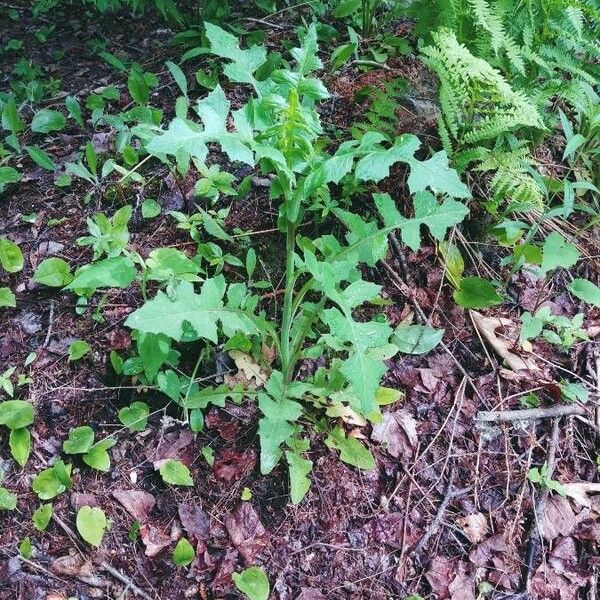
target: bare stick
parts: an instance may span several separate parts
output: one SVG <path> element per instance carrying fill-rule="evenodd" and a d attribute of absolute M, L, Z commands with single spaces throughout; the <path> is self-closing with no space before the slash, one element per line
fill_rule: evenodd
<path fill-rule="evenodd" d="M 49 343 L 52 332 L 54 317 L 54 308 L 55 308 L 53 299 L 51 298 L 49 308 L 48 327 L 45 339 L 42 346 L 47 347 Z"/>
<path fill-rule="evenodd" d="M 540 545 L 543 539 L 545 525 L 544 521 L 546 506 L 549 494 L 549 489 L 545 486 L 540 492 L 534 507 L 534 513 L 530 531 L 527 550 L 525 560 L 525 572 L 524 591 L 529 594 L 537 557 Z M 555 467 L 556 457 L 556 452 L 560 430 L 559 425 L 560 419 L 556 418 L 553 422 L 553 427 L 548 447 L 546 464 L 548 471 L 547 478 L 551 478 Z"/>
<path fill-rule="evenodd" d="M 585 409 L 577 404 L 571 405 L 561 405 L 544 408 L 498 411 L 479 411 L 475 420 L 483 422 L 500 422 L 524 420 L 532 420 L 544 418 L 553 418 L 570 415 L 582 415 L 586 414 Z"/>
<path fill-rule="evenodd" d="M 262 24 L 268 27 L 269 27 L 280 30 L 284 30 L 288 28 L 288 27 L 273 23 L 264 19 L 249 17 L 245 17 L 243 20 L 245 21 Z"/>
<path fill-rule="evenodd" d="M 445 494 L 433 520 L 422 537 L 417 544 L 414 550 L 414 555 L 418 560 L 421 553 L 427 545 L 432 537 L 440 527 L 446 511 L 451 501 L 455 498 L 468 492 L 470 488 L 454 489 L 453 484 L 454 480 L 455 468 L 453 466 L 449 476 L 449 479 Z"/>
<path fill-rule="evenodd" d="M 132 579 L 128 577 L 106 562 L 104 560 L 100 565 L 101 569 L 107 572 L 115 578 L 125 584 L 133 594 L 142 598 L 145 600 L 154 600 L 153 598 L 135 584 Z"/>

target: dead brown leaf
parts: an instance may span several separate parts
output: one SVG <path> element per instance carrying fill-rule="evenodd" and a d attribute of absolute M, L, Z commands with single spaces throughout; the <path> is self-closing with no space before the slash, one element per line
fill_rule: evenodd
<path fill-rule="evenodd" d="M 245 502 L 238 505 L 231 514 L 225 518 L 225 525 L 233 544 L 243 557 L 247 564 L 251 564 L 256 556 L 268 543 L 268 534 L 261 522 L 258 514 L 250 502 Z"/>
<path fill-rule="evenodd" d="M 184 429 L 177 431 L 173 431 L 165 434 L 159 443 L 155 451 L 149 453 L 155 469 L 159 469 L 166 460 L 180 458 L 181 451 L 193 442 L 194 434 L 188 429 Z"/>
<path fill-rule="evenodd" d="M 242 375 L 242 379 L 237 380 L 251 386 L 254 388 L 259 388 L 264 386 L 268 380 L 269 376 L 254 360 L 251 356 L 243 352 L 235 350 L 229 351 L 229 354 L 238 369 L 238 375 Z"/>
<path fill-rule="evenodd" d="M 417 429 L 417 422 L 406 409 L 402 409 L 395 412 L 388 412 L 384 413 L 381 422 L 373 426 L 371 437 L 372 440 L 380 443 L 392 457 L 397 458 L 411 453 L 412 449 L 416 444 L 418 440 Z"/>
<path fill-rule="evenodd" d="M 544 537 L 548 540 L 552 540 L 560 536 L 567 536 L 571 534 L 576 524 L 576 516 L 568 499 L 555 495 L 548 498 L 544 518 Z"/>
<path fill-rule="evenodd" d="M 426 573 L 425 576 L 434 593 L 442 600 L 446 600 L 450 597 L 449 592 L 449 588 L 455 569 L 456 561 L 440 556 L 436 556 L 432 560 Z"/>
<path fill-rule="evenodd" d="M 153 495 L 147 492 L 139 490 L 125 490 L 113 492 L 113 496 L 133 518 L 141 522 L 144 522 L 156 504 L 156 500 Z"/>
<path fill-rule="evenodd" d="M 97 499 L 93 494 L 73 492 L 70 499 L 72 508 L 77 512 L 82 506 L 98 507 L 100 505 Z"/>
<path fill-rule="evenodd" d="M 448 588 L 451 600 L 475 600 L 475 579 L 472 573 L 468 573 L 468 565 L 463 561 L 459 561 L 456 574 Z"/>
<path fill-rule="evenodd" d="M 185 503 L 180 503 L 178 506 L 178 514 L 183 527 L 189 536 L 197 539 L 198 540 L 204 540 L 209 537 L 210 531 L 210 522 L 208 516 L 201 507 Z"/>
<path fill-rule="evenodd" d="M 140 527 L 140 537 L 146 548 L 145 551 L 145 555 L 149 557 L 153 557 L 160 553 L 163 549 L 171 544 L 171 537 L 152 525 L 146 524 Z"/>
<path fill-rule="evenodd" d="M 511 341 L 496 334 L 496 330 L 501 327 L 515 326 L 511 320 L 499 317 L 487 317 L 475 311 L 470 311 L 471 318 L 479 332 L 492 348 L 504 361 L 513 371 L 525 370 L 536 371 L 540 370 L 533 360 L 529 358 L 523 358 L 515 354 L 509 349 L 514 346 Z"/>
<path fill-rule="evenodd" d="M 483 513 L 474 513 L 461 518 L 457 519 L 457 523 L 463 530 L 463 531 L 471 543 L 476 544 L 480 542 L 485 538 L 489 531 L 487 519 Z"/>
<path fill-rule="evenodd" d="M 50 564 L 50 569 L 54 574 L 72 577 L 78 577 L 85 573 L 88 576 L 93 574 L 92 563 L 83 559 L 78 553 L 57 558 Z"/>
<path fill-rule="evenodd" d="M 251 449 L 241 452 L 226 448 L 219 452 L 213 466 L 213 473 L 216 478 L 226 483 L 230 483 L 239 480 L 247 473 L 253 469 L 256 464 L 256 453 Z"/>
<path fill-rule="evenodd" d="M 579 506 L 590 508 L 592 505 L 592 499 L 591 494 L 596 492 L 600 494 L 600 483 L 586 482 L 578 482 L 572 483 L 561 484 L 566 495 L 573 499 Z"/>

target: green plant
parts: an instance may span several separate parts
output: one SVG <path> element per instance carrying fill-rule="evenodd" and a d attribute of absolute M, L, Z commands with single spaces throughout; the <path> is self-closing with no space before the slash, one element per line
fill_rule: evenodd
<path fill-rule="evenodd" d="M 461 169 L 476 161 L 478 171 L 493 171 L 494 175 L 489 186 L 497 204 L 507 197 L 521 204 L 530 204 L 539 207 L 543 204 L 543 190 L 538 183 L 528 172 L 530 161 L 528 148 L 516 142 L 502 147 L 502 137 L 522 128 L 544 129 L 544 125 L 536 108 L 522 91 L 513 89 L 499 71 L 484 60 L 473 55 L 466 46 L 460 43 L 453 31 L 442 29 L 432 34 L 433 44 L 422 48 L 422 59 L 436 74 L 440 80 L 439 95 L 442 112 L 438 122 L 440 136 L 448 153 L 452 155 L 455 162 Z"/>
<path fill-rule="evenodd" d="M 0 510 L 6 510 L 11 511 L 16 509 L 17 503 L 17 495 L 11 492 L 7 489 L 0 485 Z M 2 483 L 3 478 L 4 474 L 0 472 L 0 483 Z"/>
<path fill-rule="evenodd" d="M 355 102 L 368 100 L 369 105 L 364 115 L 364 119 L 353 124 L 351 130 L 353 137 L 360 138 L 366 131 L 376 131 L 384 133 L 392 138 L 396 136 L 398 131 L 398 117 L 397 112 L 400 108 L 400 102 L 407 90 L 407 81 L 402 78 L 397 78 L 385 83 L 383 90 L 373 86 L 367 86 L 359 90 L 354 97 Z"/>
<path fill-rule="evenodd" d="M 236 37 L 207 22 L 205 29 L 211 52 L 227 60 L 223 73 L 233 82 L 249 84 L 255 93 L 245 106 L 230 113 L 235 127 L 227 127 L 231 106 L 219 85 L 195 107 L 203 125 L 176 116 L 167 128 L 143 134 L 147 151 L 186 173 L 192 165 L 204 165 L 209 153 L 209 144 L 218 144 L 230 160 L 259 165 L 271 178 L 270 196 L 279 202 L 279 227 L 286 241 L 283 307 L 275 324 L 258 311 L 258 299 L 241 283 L 228 284 L 222 274 L 206 278 L 198 293 L 193 285 L 197 277 L 178 277 L 165 293 L 161 291 L 128 317 L 126 324 L 134 330 L 140 357 L 124 361 L 123 372 L 142 375 L 181 406 L 193 426 L 210 403 L 221 407 L 227 397 L 239 402 L 243 396 L 257 398 L 262 417 L 259 424 L 262 473 L 269 473 L 284 456 L 289 467 L 292 499 L 297 503 L 308 490 L 311 461 L 305 458 L 309 443 L 302 437 L 301 415 L 316 423 L 322 421 L 310 407 L 344 406 L 367 417 L 378 419 L 379 383 L 386 369 L 384 360 L 399 351 L 391 340 L 393 331 L 384 319 L 356 320 L 354 309 L 377 298 L 381 287 L 361 278 L 360 264 L 373 265 L 386 254 L 388 233 L 397 229 L 404 243 L 414 250 L 420 247 L 423 224 L 438 241 L 469 212 L 465 205 L 455 199 L 469 198 L 469 191 L 450 166 L 444 151 L 422 161 L 414 156 L 421 144 L 415 136 L 403 135 L 389 142 L 384 135 L 367 131 L 360 139 L 343 142 L 335 153 L 328 153 L 320 141 L 321 129 L 315 103 L 329 96 L 322 82 L 312 74 L 322 66 L 317 54 L 316 29 L 311 25 L 300 47 L 291 50 L 295 68 L 274 70 L 269 78 L 259 81 L 254 75 L 267 58 L 265 49 L 256 45 L 242 50 Z M 413 217 L 403 217 L 388 194 L 374 194 L 374 207 L 384 226 L 343 209 L 333 208 L 332 213 L 348 231 L 345 243 L 329 235 L 314 239 L 298 236 L 298 229 L 306 211 L 327 186 L 345 181 L 377 182 L 389 175 L 390 166 L 401 161 L 409 167 L 408 187 L 413 195 Z M 238 344 L 259 350 L 263 343 L 277 348 L 278 363 L 264 375 L 258 391 L 221 386 L 200 388 L 195 380 L 198 366 L 212 354 L 210 348 L 200 354 L 196 368 L 190 379 L 162 366 L 175 364 L 171 341 L 180 343 L 200 339 L 215 343 L 225 338 L 227 349 L 235 350 Z M 136 276 L 133 262 L 124 255 L 100 261 L 78 271 L 68 288 L 75 289 L 128 285 Z M 342 428 L 330 429 L 325 422 L 317 426 L 327 433 L 328 445 L 340 451 L 342 459 L 361 468 L 373 468 L 374 458 L 358 439 L 346 436 Z M 306 357 L 327 354 L 330 365 L 310 380 L 296 380 L 298 362 Z M 160 469 L 165 481 L 188 486 L 193 481 L 184 466 L 171 460 Z M 199 213 L 208 234 L 230 236 L 207 226 L 207 214 Z M 189 217 L 176 215 L 185 228 L 195 227 Z"/>
<path fill-rule="evenodd" d="M 81 246 L 91 246 L 94 252 L 94 261 L 105 255 L 108 257 L 115 257 L 121 255 L 127 246 L 129 238 L 128 224 L 132 215 L 132 207 L 128 205 L 117 210 L 113 216 L 109 218 L 104 213 L 98 213 L 92 218 L 87 219 L 88 228 L 90 236 L 81 237 L 77 239 L 77 244 Z"/>
<path fill-rule="evenodd" d="M 0 403 L 0 424 L 5 426 L 10 430 L 9 439 L 9 446 L 13 457 L 20 466 L 24 467 L 29 457 L 31 449 L 31 437 L 27 427 L 33 423 L 34 419 L 34 411 L 31 404 L 22 400 L 9 400 Z"/>
<path fill-rule="evenodd" d="M 187 566 L 192 563 L 196 555 L 194 548 L 190 542 L 185 538 L 181 538 L 176 545 L 173 551 L 172 557 L 173 563 L 177 566 Z"/>
<path fill-rule="evenodd" d="M 382 23 L 390 20 L 397 14 L 397 9 L 401 3 L 394 0 L 338 0 L 333 11 L 333 15 L 337 18 L 344 18 L 351 17 L 354 25 L 360 27 L 361 34 L 365 38 L 371 37 Z"/>
<path fill-rule="evenodd" d="M 571 319 L 561 315 L 553 315 L 548 306 L 544 306 L 533 315 L 526 311 L 521 317 L 522 326 L 519 339 L 521 343 L 537 337 L 542 334 L 545 339 L 552 344 L 559 346 L 564 350 L 568 350 L 579 340 L 589 340 L 588 335 L 582 328 L 584 315 L 580 312 Z"/>
<path fill-rule="evenodd" d="M 549 475 L 548 465 L 545 462 L 540 468 L 535 467 L 530 469 L 527 475 L 528 480 L 535 484 L 537 484 L 551 491 L 557 492 L 560 496 L 567 496 L 563 487 L 558 481 L 552 479 Z"/>
<path fill-rule="evenodd" d="M 270 592 L 270 585 L 267 577 L 263 570 L 259 567 L 250 567 L 239 573 L 233 573 L 232 578 L 235 585 L 249 600 L 268 600 Z"/>
<path fill-rule="evenodd" d="M 95 547 L 100 546 L 106 530 L 110 525 L 103 510 L 98 507 L 83 506 L 77 511 L 76 522 L 76 526 L 79 533 L 86 542 Z"/>

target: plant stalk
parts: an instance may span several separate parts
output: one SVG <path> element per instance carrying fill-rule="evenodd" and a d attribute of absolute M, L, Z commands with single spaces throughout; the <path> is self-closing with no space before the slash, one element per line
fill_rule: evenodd
<path fill-rule="evenodd" d="M 291 353 L 291 331 L 293 307 L 293 296 L 295 280 L 294 263 L 295 238 L 297 223 L 288 221 L 286 236 L 286 257 L 285 280 L 285 287 L 282 320 L 282 327 L 280 341 L 283 381 L 285 382 L 289 381 L 292 374 Z"/>

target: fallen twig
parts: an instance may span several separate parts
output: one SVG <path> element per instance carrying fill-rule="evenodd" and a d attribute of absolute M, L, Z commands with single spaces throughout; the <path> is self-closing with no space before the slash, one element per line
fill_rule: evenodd
<path fill-rule="evenodd" d="M 155 600 L 135 584 L 132 579 L 119 571 L 105 561 L 100 563 L 100 568 L 108 573 L 121 582 L 128 586 L 130 590 L 133 594 L 142 598 L 145 600 Z M 59 517 L 53 513 L 52 518 L 67 534 L 71 539 L 82 556 L 81 545 L 74 531 Z"/>
<path fill-rule="evenodd" d="M 276 29 L 281 30 L 288 29 L 290 27 L 283 26 L 264 19 L 251 17 L 246 17 L 242 20 L 250 22 L 257 23 Z"/>
<path fill-rule="evenodd" d="M 432 537 L 439 528 L 441 524 L 446 511 L 451 501 L 455 498 L 468 492 L 470 488 L 454 489 L 453 485 L 454 481 L 455 470 L 454 465 L 450 472 L 449 479 L 445 494 L 433 520 L 422 537 L 417 544 L 413 552 L 414 556 L 418 560 L 421 553 L 427 545 Z"/>
<path fill-rule="evenodd" d="M 127 576 L 119 571 L 111 565 L 104 561 L 100 565 L 101 569 L 107 572 L 111 575 L 116 579 L 125 584 L 133 594 L 142 598 L 145 600 L 154 600 L 151 596 L 144 591 L 135 584 L 132 579 Z"/>
<path fill-rule="evenodd" d="M 534 507 L 534 513 L 530 530 L 525 562 L 524 592 L 529 594 L 537 557 L 540 545 L 543 539 L 545 526 L 544 520 L 547 501 L 549 494 L 549 489 L 545 487 L 540 492 Z M 551 478 L 555 467 L 556 457 L 556 451 L 560 432 L 559 425 L 560 419 L 556 418 L 553 422 L 551 435 L 548 446 L 546 463 L 548 472 L 547 477 Z"/>
<path fill-rule="evenodd" d="M 49 308 L 48 327 L 47 331 L 42 347 L 47 347 L 49 343 L 52 332 L 54 317 L 54 311 L 55 307 L 53 298 L 50 301 Z"/>
<path fill-rule="evenodd" d="M 502 422 L 524 420 L 532 420 L 544 418 L 553 418 L 570 415 L 583 415 L 587 413 L 584 408 L 576 404 L 570 405 L 562 405 L 540 408 L 499 411 L 479 411 L 475 419 L 482 422 Z"/>
<path fill-rule="evenodd" d="M 376 61 L 371 60 L 357 59 L 350 63 L 351 66 L 370 66 L 376 68 L 380 68 L 389 71 L 395 71 L 391 67 L 384 63 L 380 63 Z"/>

